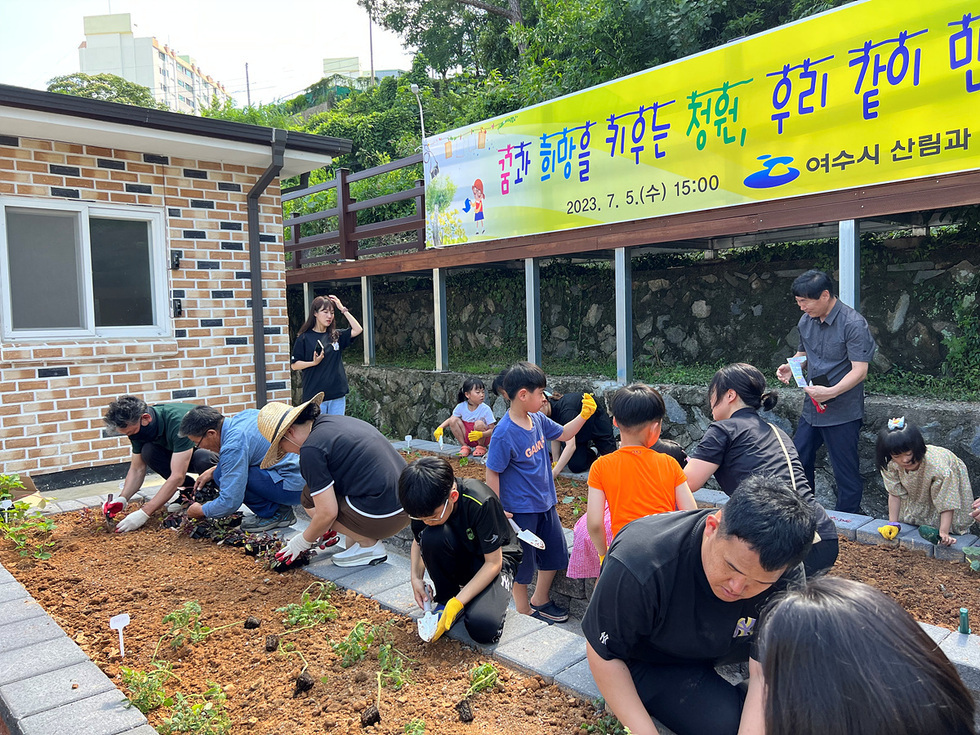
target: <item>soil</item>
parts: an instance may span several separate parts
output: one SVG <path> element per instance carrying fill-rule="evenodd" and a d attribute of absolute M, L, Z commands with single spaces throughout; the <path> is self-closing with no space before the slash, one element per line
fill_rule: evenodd
<path fill-rule="evenodd" d="M 120 666 L 149 671 L 154 651 L 167 629 L 161 618 L 193 599 L 202 605 L 201 623 L 211 628 L 233 624 L 200 642 L 173 649 L 166 641 L 159 647 L 158 659 L 169 662 L 178 678 L 166 686 L 168 695 L 202 693 L 216 682 L 225 692 L 232 733 L 303 735 L 315 733 L 403 733 L 410 720 L 423 719 L 426 732 L 453 735 L 460 733 L 571 733 L 596 720 L 593 706 L 501 664 L 498 686 L 470 699 L 474 721 L 464 725 L 458 706 L 469 685 L 468 672 L 486 660 L 450 638 L 426 646 L 417 636 L 414 622 L 382 610 L 378 603 L 349 591 L 335 590 L 330 598 L 337 611 L 336 618 L 305 630 L 290 633 L 277 609 L 298 601 L 313 578 L 298 571 L 275 574 L 239 550 L 193 539 L 152 522 L 138 532 L 124 535 L 107 534 L 99 513 L 83 511 L 59 516 L 53 537 L 57 544 L 52 559 L 37 562 L 21 559 L 7 542 L 0 543 L 0 559 L 79 646 L 121 689 Z M 918 620 L 956 630 L 961 606 L 980 611 L 980 584 L 967 565 L 927 558 L 901 549 L 862 545 L 841 538 L 841 556 L 831 573 L 872 584 L 893 597 Z M 330 642 L 343 640 L 361 619 L 384 630 L 383 639 L 409 658 L 411 682 L 399 690 L 384 688 L 378 703 L 378 640 L 361 662 L 344 669 Z M 119 660 L 118 634 L 107 626 L 110 616 L 127 612 L 133 621 L 125 628 L 126 661 Z M 584 483 L 559 478 L 559 497 L 584 497 Z M 362 727 L 362 715 L 373 705 L 379 705 L 380 723 Z M 456 473 L 483 478 L 483 464 L 470 462 Z M 165 706 L 148 714 L 151 725 L 160 726 L 170 710 Z M 244 622 L 250 615 L 261 621 L 259 627 L 247 629 Z M 573 526 L 576 516 L 561 512 L 565 526 Z M 295 652 L 282 652 L 291 642 Z"/>
<path fill-rule="evenodd" d="M 315 579 L 297 570 L 279 574 L 266 570 L 240 549 L 225 547 L 160 528 L 154 519 L 138 532 L 122 535 L 106 533 L 99 513 L 80 511 L 59 516 L 53 538 L 58 542 L 51 560 L 35 562 L 21 559 L 7 542 L 0 543 L 0 559 L 89 657 L 123 690 L 120 666 L 147 671 L 163 632 L 168 631 L 161 618 L 193 599 L 202 606 L 201 623 L 211 628 L 233 624 L 199 642 L 174 649 L 165 640 L 156 658 L 171 663 L 177 678 L 166 686 L 167 695 L 203 693 L 215 682 L 224 690 L 233 733 L 308 735 L 324 733 L 404 733 L 407 722 L 422 719 L 427 733 L 571 733 L 596 720 L 593 706 L 537 679 L 495 663 L 500 672 L 498 686 L 472 696 L 473 723 L 462 724 L 457 706 L 469 686 L 469 672 L 487 659 L 448 638 L 426 646 L 418 637 L 413 621 L 383 610 L 378 603 L 349 591 L 335 590 L 329 598 L 337 611 L 337 618 L 291 634 L 277 608 L 300 601 L 303 590 Z M 380 723 L 362 728 L 361 715 L 378 701 L 378 647 L 384 640 L 409 658 L 410 682 L 399 690 L 381 689 Z M 330 641 L 343 641 L 361 619 L 384 630 L 361 662 L 344 669 Z M 120 661 L 117 632 L 108 627 L 109 618 L 126 611 L 133 621 L 124 629 L 126 658 Z M 171 711 L 165 706 L 148 713 L 149 724 L 159 727 Z M 278 635 L 283 645 L 268 652 L 267 637 Z M 262 621 L 258 628 L 246 629 L 244 622 L 251 615 Z M 304 665 L 299 653 L 306 659 L 310 676 L 299 681 Z M 288 642 L 299 652 L 281 653 Z"/>

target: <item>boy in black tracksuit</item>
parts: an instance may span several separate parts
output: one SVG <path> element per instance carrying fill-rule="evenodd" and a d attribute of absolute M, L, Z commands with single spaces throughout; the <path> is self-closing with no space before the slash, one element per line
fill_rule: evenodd
<path fill-rule="evenodd" d="M 461 615 L 469 635 L 477 642 L 483 644 L 495 643 L 500 637 L 517 567 L 521 561 L 522 551 L 497 497 L 490 488 L 478 480 L 455 478 L 450 464 L 441 457 L 422 457 L 404 469 L 399 481 L 399 499 L 404 509 L 412 518 L 411 581 L 416 602 L 422 608 L 429 595 L 422 578 L 427 570 L 435 586 L 434 601 L 442 609 L 435 635 L 431 640 L 436 641 Z"/>

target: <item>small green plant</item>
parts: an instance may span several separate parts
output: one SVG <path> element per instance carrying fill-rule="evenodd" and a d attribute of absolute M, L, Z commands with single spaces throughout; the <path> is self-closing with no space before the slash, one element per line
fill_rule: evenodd
<path fill-rule="evenodd" d="M 581 723 L 580 728 L 587 733 L 595 733 L 599 735 L 632 735 L 628 727 L 623 726 L 613 714 L 605 711 L 605 703 L 604 699 L 600 697 L 592 701 L 592 704 L 595 709 L 595 722 L 591 723 Z"/>
<path fill-rule="evenodd" d="M 355 624 L 345 640 L 331 644 L 333 648 L 341 657 L 341 666 L 345 668 L 349 667 L 363 659 L 377 636 L 377 626 L 368 626 L 368 621 L 362 620 Z"/>
<path fill-rule="evenodd" d="M 334 619 L 337 614 L 337 610 L 329 601 L 330 592 L 335 588 L 322 583 L 316 582 L 307 587 L 302 594 L 300 603 L 291 603 L 276 610 L 285 614 L 283 624 L 288 628 L 295 629 L 288 632 L 294 632 L 314 626 L 325 621 Z M 315 594 L 310 591 L 314 590 Z"/>
<path fill-rule="evenodd" d="M 232 626 L 239 625 L 241 621 L 236 622 L 215 628 L 211 628 L 201 623 L 200 618 L 202 609 L 198 602 L 192 600 L 184 603 L 182 607 L 175 610 L 163 617 L 163 622 L 170 625 L 170 630 L 164 633 L 159 640 L 151 660 L 155 659 L 160 646 L 164 640 L 169 639 L 171 647 L 175 649 L 179 648 L 186 644 L 194 644 L 202 641 L 210 634 Z"/>
<path fill-rule="evenodd" d="M 202 694 L 186 696 L 179 692 L 175 694 L 170 717 L 164 720 L 161 731 L 162 735 L 169 735 L 173 733 L 193 733 L 197 735 L 226 735 L 230 732 L 231 720 L 224 708 L 225 695 L 217 684 L 210 682 L 210 688 Z"/>
<path fill-rule="evenodd" d="M 464 696 L 466 698 L 496 686 L 499 674 L 493 663 L 486 662 L 475 667 L 469 672 L 470 686 Z"/>
<path fill-rule="evenodd" d="M 38 560 L 45 560 L 52 557 L 51 551 L 56 543 L 50 538 L 55 526 L 54 521 L 40 513 L 28 503 L 22 500 L 13 501 L 13 492 L 24 487 L 17 475 L 0 474 L 0 535 L 12 542 L 20 555 Z M 45 504 L 43 500 L 39 508 Z"/>
<path fill-rule="evenodd" d="M 405 735 L 425 735 L 425 721 L 419 718 L 416 718 L 405 724 L 404 729 Z"/>
<path fill-rule="evenodd" d="M 466 457 L 458 457 L 458 462 L 460 467 L 466 467 L 469 463 L 469 459 Z"/>
<path fill-rule="evenodd" d="M 377 674 L 379 689 L 379 700 L 380 698 L 380 691 L 383 686 L 391 687 L 395 690 L 399 690 L 411 681 L 410 671 L 407 664 L 415 662 L 396 649 L 389 643 L 384 643 L 379 648 L 378 659 L 380 668 Z"/>
<path fill-rule="evenodd" d="M 587 502 L 586 497 L 567 495 L 562 498 L 562 503 L 566 505 L 571 505 L 573 516 L 578 517 L 587 509 Z"/>
<path fill-rule="evenodd" d="M 129 706 L 134 706 L 141 711 L 144 715 L 161 706 L 172 706 L 174 699 L 166 695 L 164 684 L 168 679 L 177 677 L 171 670 L 171 665 L 166 662 L 153 661 L 153 670 L 144 672 L 121 666 L 122 681 L 129 691 Z"/>

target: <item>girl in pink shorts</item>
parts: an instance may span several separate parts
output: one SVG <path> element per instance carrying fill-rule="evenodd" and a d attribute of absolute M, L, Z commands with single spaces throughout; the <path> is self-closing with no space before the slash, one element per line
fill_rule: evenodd
<path fill-rule="evenodd" d="M 461 445 L 458 455 L 465 457 L 472 453 L 477 458 L 485 455 L 496 421 L 492 411 L 484 402 L 485 394 L 485 385 L 479 378 L 466 378 L 457 396 L 458 405 L 454 408 L 452 415 L 435 430 L 434 435 L 437 440 L 441 438 L 445 427 L 449 427 L 453 435 Z"/>

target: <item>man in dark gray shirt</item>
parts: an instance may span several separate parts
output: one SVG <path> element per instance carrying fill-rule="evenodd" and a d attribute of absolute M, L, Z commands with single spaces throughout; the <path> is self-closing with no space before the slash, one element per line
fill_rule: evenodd
<path fill-rule="evenodd" d="M 859 470 L 858 439 L 864 413 L 864 381 L 876 348 L 865 318 L 836 297 L 834 283 L 826 273 L 811 269 L 794 280 L 791 290 L 803 314 L 798 325 L 800 340 L 796 356 L 806 356 L 808 386 L 804 389 L 811 400 L 805 400 L 799 425 L 794 440 L 809 483 L 814 488 L 814 468 L 816 452 L 822 444 L 826 444 L 837 486 L 837 511 L 859 513 L 863 487 Z M 787 362 L 778 368 L 777 377 L 788 385 L 792 374 Z"/>

